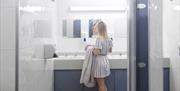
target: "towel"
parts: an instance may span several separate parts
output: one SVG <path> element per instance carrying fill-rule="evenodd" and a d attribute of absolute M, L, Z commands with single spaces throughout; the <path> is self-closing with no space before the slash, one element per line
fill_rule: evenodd
<path fill-rule="evenodd" d="M 83 84 L 87 87 L 95 87 L 96 85 L 96 83 L 94 77 L 94 68 L 93 70 L 95 56 L 93 56 L 93 48 L 94 50 L 93 46 L 87 46 L 86 50 L 86 54 L 85 59 L 83 63 L 82 72 L 81 73 L 80 84 Z"/>

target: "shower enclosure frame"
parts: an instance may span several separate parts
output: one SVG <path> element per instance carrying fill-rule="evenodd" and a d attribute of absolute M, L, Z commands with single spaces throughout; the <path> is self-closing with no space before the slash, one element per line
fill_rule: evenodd
<path fill-rule="evenodd" d="M 15 37 L 16 35 L 15 39 L 16 37 L 15 41 L 16 39 L 15 44 L 15 91 L 19 91 L 19 13 L 20 15 L 19 9 L 20 1 L 18 0 L 16 0 L 16 26 Z"/>
<path fill-rule="evenodd" d="M 128 0 L 128 6 L 129 4 L 128 11 L 128 27 L 127 25 L 128 29 L 128 41 L 127 39 L 128 43 L 128 60 L 129 64 L 128 73 L 128 91 L 136 91 L 136 16 L 137 0 Z"/>

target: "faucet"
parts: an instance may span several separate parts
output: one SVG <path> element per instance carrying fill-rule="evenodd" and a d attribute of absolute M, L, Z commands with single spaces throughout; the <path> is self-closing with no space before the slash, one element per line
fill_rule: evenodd
<path fill-rule="evenodd" d="M 74 56 L 78 56 L 79 55 L 75 53 Z"/>
<path fill-rule="evenodd" d="M 68 54 L 66 53 L 63 55 L 68 56 Z"/>
<path fill-rule="evenodd" d="M 122 56 L 122 53 L 118 54 L 121 56 Z"/>

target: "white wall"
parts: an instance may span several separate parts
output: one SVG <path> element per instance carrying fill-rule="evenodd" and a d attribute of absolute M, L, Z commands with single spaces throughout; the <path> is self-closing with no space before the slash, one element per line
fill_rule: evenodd
<path fill-rule="evenodd" d="M 15 91 L 15 51 L 15 42 L 16 20 L 16 4 L 17 0 L 0 0 L 0 91 Z"/>
<path fill-rule="evenodd" d="M 179 91 L 180 89 L 180 57 L 178 54 L 178 43 L 180 43 L 180 10 L 179 11 L 174 9 L 176 8 L 174 7 L 179 7 L 179 10 L 180 8 L 180 0 L 172 0 L 174 1 L 168 0 L 163 0 L 163 49 L 164 57 L 170 57 L 170 91 Z"/>
<path fill-rule="evenodd" d="M 71 21 L 74 19 L 81 19 L 82 21 L 82 32 L 86 32 L 88 33 L 89 28 L 88 21 L 89 23 L 89 19 L 99 19 L 99 18 L 105 21 L 107 24 L 108 31 L 110 32 L 114 31 L 115 33 L 115 38 L 113 43 L 114 43 L 113 51 L 123 51 L 127 52 L 127 12 L 86 12 L 72 12 L 70 11 L 70 7 L 77 6 L 96 6 L 100 7 L 107 6 L 119 6 L 126 7 L 127 3 L 127 0 L 58 0 L 57 3 L 58 27 L 57 48 L 59 52 L 68 52 L 66 53 L 73 52 L 73 53 L 80 52 L 84 52 L 84 46 L 80 38 L 73 39 L 71 38 L 64 38 L 62 35 L 63 31 L 62 30 L 62 21 L 63 19 L 67 19 L 67 21 Z M 116 36 L 118 35 L 122 35 L 120 37 Z M 71 29 L 73 28 L 68 28 Z"/>

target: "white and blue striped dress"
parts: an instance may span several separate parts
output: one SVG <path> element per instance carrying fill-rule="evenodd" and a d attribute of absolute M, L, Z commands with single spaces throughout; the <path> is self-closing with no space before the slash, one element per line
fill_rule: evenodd
<path fill-rule="evenodd" d="M 100 54 L 96 56 L 95 60 L 93 61 L 95 61 L 94 64 L 94 77 L 97 78 L 104 78 L 110 75 L 110 68 L 109 61 L 107 57 L 108 52 L 111 47 L 112 49 L 113 43 L 112 45 L 112 40 L 110 39 L 105 40 L 101 40 L 97 39 L 96 42 L 95 48 L 100 49 Z"/>

